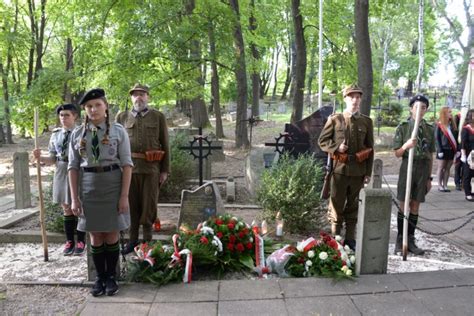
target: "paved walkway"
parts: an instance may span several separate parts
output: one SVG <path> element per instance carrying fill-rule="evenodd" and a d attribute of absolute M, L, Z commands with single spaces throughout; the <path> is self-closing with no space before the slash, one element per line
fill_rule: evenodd
<path fill-rule="evenodd" d="M 260 315 L 428 315 L 472 315 L 474 294 L 474 269 L 383 275 L 367 275 L 358 277 L 355 281 L 345 280 L 337 282 L 330 279 L 317 278 L 256 280 L 206 281 L 194 282 L 190 284 L 173 284 L 158 288 L 143 284 L 123 285 L 116 297 L 91 297 L 80 312 L 81 316 L 114 315 Z"/>

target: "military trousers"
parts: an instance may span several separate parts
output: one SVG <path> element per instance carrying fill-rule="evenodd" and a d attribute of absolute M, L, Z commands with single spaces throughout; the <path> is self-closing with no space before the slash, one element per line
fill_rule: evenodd
<path fill-rule="evenodd" d="M 159 180 L 160 174 L 158 173 L 143 174 L 133 173 L 130 186 L 129 195 L 130 212 L 131 222 L 129 233 L 131 241 L 138 241 L 140 224 L 143 226 L 143 239 L 147 241 L 152 239 L 152 226 L 157 217 L 157 208 L 159 193 Z"/>
<path fill-rule="evenodd" d="M 355 239 L 355 227 L 357 223 L 359 200 L 359 194 L 364 184 L 364 176 L 347 176 L 334 173 L 331 179 L 330 187 L 329 210 L 329 220 L 332 225 L 341 228 L 344 222 L 346 226 L 346 232 L 345 239 Z"/>

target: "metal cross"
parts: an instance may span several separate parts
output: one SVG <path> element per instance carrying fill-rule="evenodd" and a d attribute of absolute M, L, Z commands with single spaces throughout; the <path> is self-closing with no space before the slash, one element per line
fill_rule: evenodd
<path fill-rule="evenodd" d="M 295 147 L 304 147 L 308 146 L 308 143 L 295 143 L 292 137 L 293 135 L 289 133 L 285 132 L 284 133 L 280 133 L 280 137 L 275 137 L 275 143 L 265 143 L 265 146 L 271 146 L 275 147 L 275 151 L 279 153 L 279 154 L 283 154 L 283 150 L 285 149 L 289 149 L 290 153 Z M 281 146 L 283 149 L 282 151 L 280 148 Z M 283 139 L 283 142 L 280 141 Z"/>
<path fill-rule="evenodd" d="M 244 122 L 248 122 L 250 130 L 250 138 L 249 143 L 250 141 L 250 148 L 252 144 L 252 130 L 254 125 L 255 127 L 258 123 L 263 121 L 258 116 L 256 117 L 252 116 L 246 120 L 241 121 Z"/>
<path fill-rule="evenodd" d="M 222 146 L 211 146 L 212 141 L 208 140 L 207 137 L 202 135 L 202 129 L 200 126 L 199 131 L 199 135 L 193 136 L 195 138 L 191 141 L 189 141 L 190 145 L 188 146 L 182 146 L 178 149 L 185 150 L 189 150 L 189 154 L 195 158 L 199 160 L 199 185 L 201 186 L 203 183 L 203 159 L 207 159 L 208 156 L 212 154 L 212 150 L 218 149 L 222 149 Z M 208 145 L 203 145 L 204 142 Z"/>

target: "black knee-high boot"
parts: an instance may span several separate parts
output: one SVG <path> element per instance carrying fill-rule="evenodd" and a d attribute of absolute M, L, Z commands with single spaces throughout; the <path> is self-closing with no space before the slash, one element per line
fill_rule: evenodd
<path fill-rule="evenodd" d="M 397 221 L 397 228 L 398 232 L 397 236 L 396 243 L 394 251 L 395 254 L 402 251 L 403 234 L 404 214 L 398 212 Z"/>
<path fill-rule="evenodd" d="M 417 247 L 415 243 L 415 230 L 417 225 L 418 219 L 418 215 L 417 215 L 410 213 L 409 217 L 408 236 L 408 251 L 413 253 L 416 255 L 420 255 L 424 254 L 424 250 L 420 248 Z"/>
<path fill-rule="evenodd" d="M 90 293 L 94 296 L 99 296 L 105 293 L 106 269 L 106 257 L 105 248 L 104 244 L 99 246 L 91 246 L 91 253 L 92 257 L 97 273 L 97 277 L 94 285 Z"/>
<path fill-rule="evenodd" d="M 113 244 L 106 244 L 105 250 L 106 266 L 106 272 L 107 276 L 106 285 L 106 295 L 110 296 L 115 295 L 118 291 L 118 286 L 116 280 L 115 274 L 119 257 L 120 252 L 119 241 Z"/>

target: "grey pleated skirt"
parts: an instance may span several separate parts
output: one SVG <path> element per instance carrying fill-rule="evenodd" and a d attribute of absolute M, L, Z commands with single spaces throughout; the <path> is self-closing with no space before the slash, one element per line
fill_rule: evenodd
<path fill-rule="evenodd" d="M 71 199 L 68 180 L 68 172 L 67 170 L 68 166 L 68 162 L 58 161 L 56 163 L 56 168 L 54 173 L 53 186 L 53 202 L 59 204 L 66 204 L 71 205 Z"/>
<path fill-rule="evenodd" d="M 77 229 L 81 231 L 96 232 L 108 232 L 124 230 L 130 226 L 130 213 L 118 214 L 118 205 L 121 192 L 122 178 L 122 171 L 119 169 L 108 172 L 97 173 L 87 172 L 82 172 L 81 191 L 81 199 L 83 210 L 83 214 L 79 218 Z"/>

